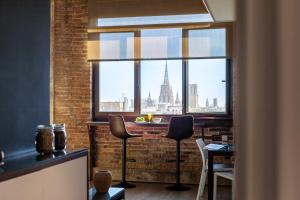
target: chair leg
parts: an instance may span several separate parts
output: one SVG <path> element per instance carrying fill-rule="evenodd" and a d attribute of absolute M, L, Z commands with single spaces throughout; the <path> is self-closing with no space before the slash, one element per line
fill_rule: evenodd
<path fill-rule="evenodd" d="M 216 200 L 217 198 L 217 176 L 218 175 L 214 174 L 214 182 L 213 195 L 213 200 Z"/>
<path fill-rule="evenodd" d="M 233 179 L 232 184 L 232 200 L 235 200 L 235 182 Z"/>
<path fill-rule="evenodd" d="M 190 188 L 185 186 L 181 184 L 180 179 L 180 140 L 176 140 L 176 184 L 168 187 L 166 188 L 167 190 L 178 191 L 186 191 L 190 189 Z"/>
<path fill-rule="evenodd" d="M 204 195 L 205 184 L 206 182 L 207 173 L 204 169 L 203 167 L 203 170 L 202 170 L 199 184 L 197 196 L 196 200 L 200 200 L 200 197 L 203 197 Z"/>
<path fill-rule="evenodd" d="M 126 181 L 126 149 L 127 139 L 123 139 L 122 150 L 122 179 L 120 183 L 113 186 L 115 187 L 132 188 L 136 187 L 135 185 L 131 184 Z"/>

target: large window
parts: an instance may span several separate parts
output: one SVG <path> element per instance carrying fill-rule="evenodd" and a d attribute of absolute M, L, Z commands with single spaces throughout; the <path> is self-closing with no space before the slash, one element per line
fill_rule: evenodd
<path fill-rule="evenodd" d="M 139 29 L 132 32 L 99 33 L 99 60 L 93 60 L 94 74 L 94 117 L 96 118 L 112 113 L 122 113 L 125 115 L 135 116 L 150 113 L 157 115 L 173 115 L 190 114 L 202 116 L 211 115 L 226 115 L 230 114 L 230 62 L 230 58 L 228 54 L 227 35 L 226 27 L 217 28 L 195 29 L 172 28 L 152 29 Z"/>

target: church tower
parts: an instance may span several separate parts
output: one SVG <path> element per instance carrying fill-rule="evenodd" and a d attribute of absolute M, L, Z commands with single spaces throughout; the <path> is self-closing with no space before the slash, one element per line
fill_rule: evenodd
<path fill-rule="evenodd" d="M 180 105 L 181 103 L 180 99 L 179 98 L 178 91 L 177 93 L 175 103 L 176 105 Z"/>
<path fill-rule="evenodd" d="M 162 83 L 160 90 L 159 103 L 168 103 L 173 104 L 174 100 L 172 88 L 169 82 L 168 72 L 167 61 L 166 61 L 164 77 L 163 85 Z"/>

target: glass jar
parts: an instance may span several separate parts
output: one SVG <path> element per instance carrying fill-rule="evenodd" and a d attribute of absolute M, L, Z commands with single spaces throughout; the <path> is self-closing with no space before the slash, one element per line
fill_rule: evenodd
<path fill-rule="evenodd" d="M 66 141 L 67 137 L 65 129 L 65 124 L 54 124 L 53 127 L 54 128 L 54 132 L 55 142 L 54 141 L 55 150 L 60 151 L 64 150 L 66 147 Z"/>
<path fill-rule="evenodd" d="M 37 125 L 36 144 L 36 151 L 41 154 L 51 154 L 53 151 L 53 147 L 54 135 L 52 126 Z"/>
<path fill-rule="evenodd" d="M 0 151 L 0 165 L 2 165 L 4 160 L 4 153 L 1 149 Z"/>

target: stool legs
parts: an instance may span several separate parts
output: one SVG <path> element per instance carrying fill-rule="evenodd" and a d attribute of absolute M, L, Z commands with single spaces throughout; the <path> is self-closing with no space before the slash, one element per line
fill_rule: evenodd
<path fill-rule="evenodd" d="M 116 185 L 113 186 L 115 187 L 132 188 L 136 187 L 135 185 L 131 184 L 126 181 L 126 148 L 127 140 L 125 139 L 123 139 L 122 150 L 122 179 L 120 183 Z"/>
<path fill-rule="evenodd" d="M 186 191 L 190 189 L 190 188 L 185 186 L 181 184 L 180 179 L 180 140 L 176 140 L 176 184 L 173 185 L 166 188 L 167 190 L 178 191 Z"/>

